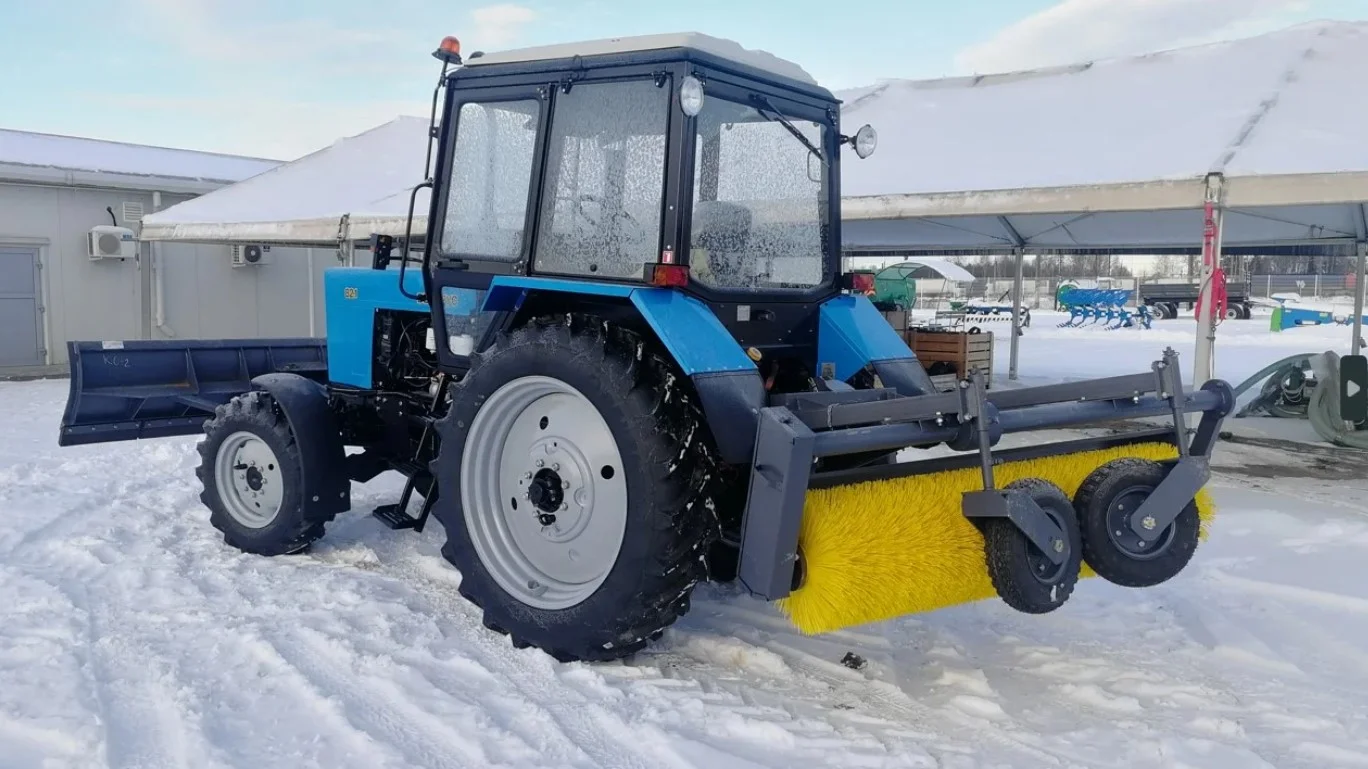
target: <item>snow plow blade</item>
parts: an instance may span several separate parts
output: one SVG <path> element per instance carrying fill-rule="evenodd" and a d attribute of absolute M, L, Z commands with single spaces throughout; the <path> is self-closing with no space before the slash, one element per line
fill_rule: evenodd
<path fill-rule="evenodd" d="M 291 372 L 323 381 L 327 374 L 326 340 L 303 338 L 271 339 L 97 342 L 68 342 L 70 369 L 69 394 L 60 427 L 58 444 L 66 446 L 196 434 L 217 406 L 252 388 L 252 379 L 268 373 Z"/>
<path fill-rule="evenodd" d="M 762 411 L 747 505 L 742 522 L 738 576 L 748 591 L 778 604 L 800 630 L 817 633 L 998 596 L 1022 612 L 1043 613 L 1063 604 L 1077 579 L 1103 569 L 1111 581 L 1139 586 L 1158 583 L 1172 575 L 1150 578 L 1143 569 L 1182 568 L 1212 512 L 1205 490 L 1212 448 L 1235 401 L 1229 384 L 1216 379 L 1193 391 L 1183 388 L 1176 354 L 1171 349 L 1146 373 L 988 394 L 976 372 L 956 392 L 908 397 L 877 390 L 845 390 L 784 396 Z M 1161 425 L 1132 424 L 1131 432 L 1004 450 L 992 448 L 1004 434 L 1113 423 L 1167 416 Z M 927 460 L 825 472 L 814 470 L 814 459 L 942 444 L 963 453 Z M 1145 567 L 1142 555 L 1129 562 L 1096 543 L 1114 530 L 1118 541 L 1140 548 L 1186 548 Z M 1064 574 L 1056 583 L 1023 584 L 1025 564 L 1041 573 Z M 1114 490 L 1128 474 L 1150 483 L 1146 494 Z M 1111 518 L 1117 505 L 1130 505 L 1129 518 Z M 1187 416 L 1201 414 L 1196 430 L 1187 428 Z M 1085 541 L 1094 544 L 1085 564 Z"/>

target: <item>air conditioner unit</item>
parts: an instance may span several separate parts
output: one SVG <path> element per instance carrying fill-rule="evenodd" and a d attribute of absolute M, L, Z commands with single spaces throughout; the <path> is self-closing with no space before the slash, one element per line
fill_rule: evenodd
<path fill-rule="evenodd" d="M 254 245 L 231 245 L 232 264 L 234 268 L 254 266 L 271 263 L 270 246 Z"/>
<path fill-rule="evenodd" d="M 138 250 L 137 243 L 133 230 L 128 228 L 110 225 L 100 225 L 92 228 L 88 233 L 87 243 L 88 247 L 88 258 L 92 260 L 113 259 L 126 259 L 136 257 Z"/>

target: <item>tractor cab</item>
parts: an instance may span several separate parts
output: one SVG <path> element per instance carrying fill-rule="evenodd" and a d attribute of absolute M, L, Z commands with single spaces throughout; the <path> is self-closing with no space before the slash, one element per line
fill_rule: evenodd
<path fill-rule="evenodd" d="M 525 276 L 630 288 L 677 288 L 709 306 L 739 344 L 760 354 L 814 359 L 818 304 L 840 291 L 839 165 L 842 146 L 848 143 L 861 158 L 873 152 L 877 136 L 867 126 L 852 137 L 840 133 L 838 100 L 793 63 L 704 35 L 681 34 L 615 39 L 461 57 L 459 43 L 449 37 L 434 55 L 444 62 L 445 103 L 433 134 L 438 143 L 425 259 L 428 295 L 437 298 L 433 322 L 455 326 L 437 337 L 462 340 L 447 347 L 455 366 L 491 323 L 487 313 L 470 315 L 471 289 L 480 303 L 495 276 Z"/>

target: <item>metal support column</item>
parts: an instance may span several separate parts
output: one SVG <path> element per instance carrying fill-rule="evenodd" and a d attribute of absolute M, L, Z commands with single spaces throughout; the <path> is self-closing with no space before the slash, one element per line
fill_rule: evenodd
<path fill-rule="evenodd" d="M 1207 176 L 1204 206 L 1204 221 L 1201 276 L 1195 359 L 1193 369 L 1193 386 L 1197 388 L 1214 377 L 1215 330 L 1215 308 L 1212 300 L 1214 273 L 1220 264 L 1223 228 L 1223 175 L 1214 173 Z"/>
<path fill-rule="evenodd" d="M 1368 203 L 1361 203 L 1355 207 L 1354 218 L 1357 244 L 1356 257 L 1354 307 L 1352 338 L 1349 355 L 1357 355 L 1363 351 L 1362 320 L 1365 307 L 1365 293 L 1368 293 L 1368 286 L 1365 286 L 1365 273 L 1368 269 Z"/>
<path fill-rule="evenodd" d="M 1368 291 L 1364 283 L 1368 281 L 1368 242 L 1358 242 L 1352 340 L 1350 354 L 1360 354 L 1363 348 L 1362 324 L 1365 308 L 1365 295 Z"/>
<path fill-rule="evenodd" d="M 306 267 L 308 275 L 308 321 L 309 337 L 317 337 L 316 308 L 316 289 L 319 279 L 315 271 L 314 249 L 310 246 L 306 251 Z"/>
<path fill-rule="evenodd" d="M 1013 310 L 1011 324 L 1010 354 L 1008 380 L 1016 380 L 1018 376 L 1019 348 L 1019 336 L 1021 332 L 1020 317 L 1023 298 L 1023 266 L 1026 241 L 1006 216 L 997 216 L 998 222 L 1014 245 L 1015 266 Z"/>
<path fill-rule="evenodd" d="M 1013 287 L 1013 304 L 1011 324 L 1010 357 L 1008 379 L 1014 381 L 1018 379 L 1019 339 L 1022 332 L 1021 321 L 1021 315 L 1023 303 L 1023 278 L 1024 248 L 1016 248 L 1015 253 L 1015 271 Z"/>

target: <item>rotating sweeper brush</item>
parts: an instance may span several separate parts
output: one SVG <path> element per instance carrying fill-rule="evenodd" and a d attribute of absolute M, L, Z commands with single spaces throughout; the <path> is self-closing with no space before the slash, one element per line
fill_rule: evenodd
<path fill-rule="evenodd" d="M 904 398 L 872 391 L 796 395 L 763 414 L 741 550 L 740 578 L 751 591 L 777 601 L 801 631 L 816 633 L 998 596 L 1019 612 L 1046 613 L 1064 604 L 1080 577 L 1099 575 L 1118 585 L 1143 588 L 1164 582 L 1186 567 L 1214 511 L 1205 489 L 1211 449 L 1234 401 L 1229 385 L 1215 380 L 1196 392 L 1184 392 L 1176 355 L 1169 349 L 1150 373 L 996 393 L 989 400 L 978 375 L 961 382 L 957 393 Z M 1007 450 L 992 449 L 1003 434 L 1067 427 L 1166 415 L 1172 426 Z M 813 474 L 813 458 L 943 442 L 966 455 Z M 1195 432 L 1186 429 L 1187 414 L 1202 414 Z M 762 549 L 775 540 L 792 547 L 780 553 Z"/>

